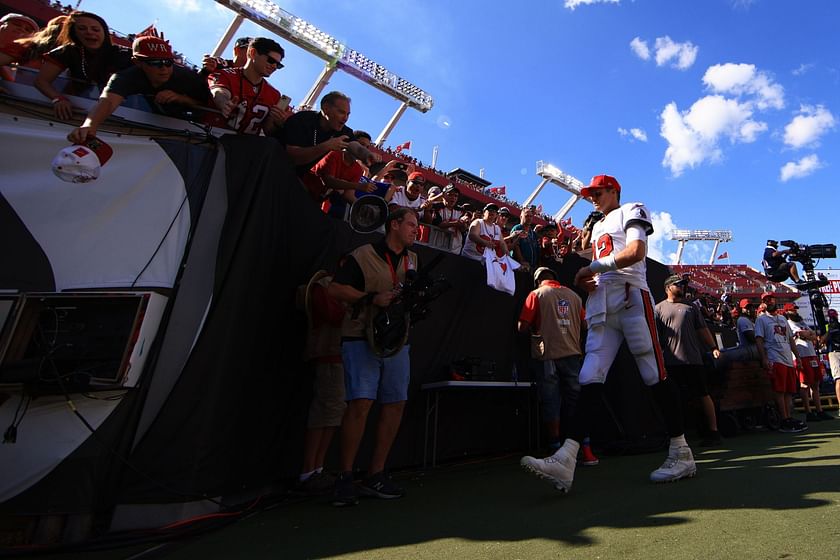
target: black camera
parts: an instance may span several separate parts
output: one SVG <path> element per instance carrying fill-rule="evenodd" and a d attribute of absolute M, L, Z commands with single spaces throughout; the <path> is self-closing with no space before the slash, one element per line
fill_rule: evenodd
<path fill-rule="evenodd" d="M 779 243 L 789 249 L 788 255 L 790 259 L 803 263 L 807 263 L 814 259 L 832 258 L 836 258 L 836 245 L 832 244 L 822 244 L 808 245 L 800 244 L 792 240 L 784 240 Z"/>

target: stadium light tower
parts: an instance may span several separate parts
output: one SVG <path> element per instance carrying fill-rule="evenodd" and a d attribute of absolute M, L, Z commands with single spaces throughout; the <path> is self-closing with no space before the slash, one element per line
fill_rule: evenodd
<path fill-rule="evenodd" d="M 684 248 L 687 241 L 714 241 L 715 243 L 710 257 L 709 264 L 714 264 L 718 249 L 721 242 L 728 242 L 732 240 L 732 230 L 675 230 L 671 230 L 671 240 L 675 240 L 679 242 L 677 254 L 677 260 L 676 264 L 680 264 Z"/>
<path fill-rule="evenodd" d="M 402 102 L 376 139 L 376 144 L 382 145 L 408 107 L 413 108 L 424 113 L 432 109 L 434 102 L 431 95 L 328 34 L 320 30 L 312 24 L 284 10 L 270 0 L 215 0 L 220 4 L 232 10 L 236 15 L 214 50 L 213 56 L 221 56 L 241 24 L 246 18 L 278 36 L 326 61 L 326 65 L 299 106 L 312 107 L 336 70 L 344 71 Z"/>
<path fill-rule="evenodd" d="M 564 172 L 555 166 L 544 162 L 541 160 L 536 162 L 536 174 L 542 178 L 542 179 L 535 189 L 522 204 L 523 209 L 531 204 L 545 186 L 549 182 L 567 191 L 572 195 L 569 199 L 553 217 L 555 222 L 559 222 L 582 197 L 580 193 L 581 189 L 585 186 L 582 182 L 573 176 Z"/>

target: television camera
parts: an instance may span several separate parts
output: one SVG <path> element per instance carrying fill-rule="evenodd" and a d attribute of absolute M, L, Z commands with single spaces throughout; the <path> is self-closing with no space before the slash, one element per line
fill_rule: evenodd
<path fill-rule="evenodd" d="M 388 307 L 368 315 L 367 339 L 376 354 L 383 358 L 395 355 L 407 341 L 410 327 L 430 315 L 430 304 L 450 288 L 451 284 L 442 276 L 434 277 L 424 271 L 409 270 L 397 296 Z"/>
<path fill-rule="evenodd" d="M 814 317 L 821 332 L 824 332 L 827 322 L 824 310 L 829 306 L 825 295 L 818 289 L 828 284 L 828 279 L 823 275 L 816 275 L 814 271 L 815 265 L 814 260 L 826 258 L 836 258 L 836 244 L 826 244 L 804 245 L 792 240 L 784 240 L 779 243 L 788 248 L 787 253 L 788 259 L 802 264 L 805 280 L 804 286 L 806 287 Z"/>

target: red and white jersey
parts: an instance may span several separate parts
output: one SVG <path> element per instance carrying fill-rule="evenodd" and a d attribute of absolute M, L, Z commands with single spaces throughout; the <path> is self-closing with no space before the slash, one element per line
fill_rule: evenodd
<path fill-rule="evenodd" d="M 627 228 L 636 225 L 641 227 L 647 235 L 653 234 L 653 230 L 649 210 L 641 203 L 627 203 L 613 210 L 594 226 L 592 237 L 593 260 L 619 253 L 627 246 Z M 645 290 L 649 290 L 646 280 L 646 268 L 645 259 L 627 267 L 598 274 L 596 280 L 598 284 L 615 282 L 626 283 Z"/>
<path fill-rule="evenodd" d="M 262 131 L 263 123 L 269 114 L 270 108 L 278 103 L 280 99 L 280 93 L 264 79 L 257 85 L 252 84 L 243 74 L 243 68 L 230 68 L 208 75 L 208 83 L 212 94 L 219 89 L 227 90 L 232 98 L 239 97 L 239 105 L 232 111 L 226 126 L 240 133 L 259 135 Z"/>

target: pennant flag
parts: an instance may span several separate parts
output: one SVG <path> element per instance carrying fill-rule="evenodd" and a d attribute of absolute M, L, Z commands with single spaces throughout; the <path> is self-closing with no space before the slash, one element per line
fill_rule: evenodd
<path fill-rule="evenodd" d="M 396 147 L 395 151 L 397 152 L 395 153 L 400 153 L 404 150 L 410 150 L 411 148 L 411 141 L 408 141 Z"/>
<path fill-rule="evenodd" d="M 718 260 L 723 259 L 728 259 L 729 257 L 728 252 L 723 252 L 725 253 L 721 253 L 717 258 Z"/>
<path fill-rule="evenodd" d="M 505 195 L 506 193 L 506 185 L 502 185 L 504 186 L 492 187 L 487 188 L 487 192 L 489 193 L 493 193 L 501 195 Z"/>

